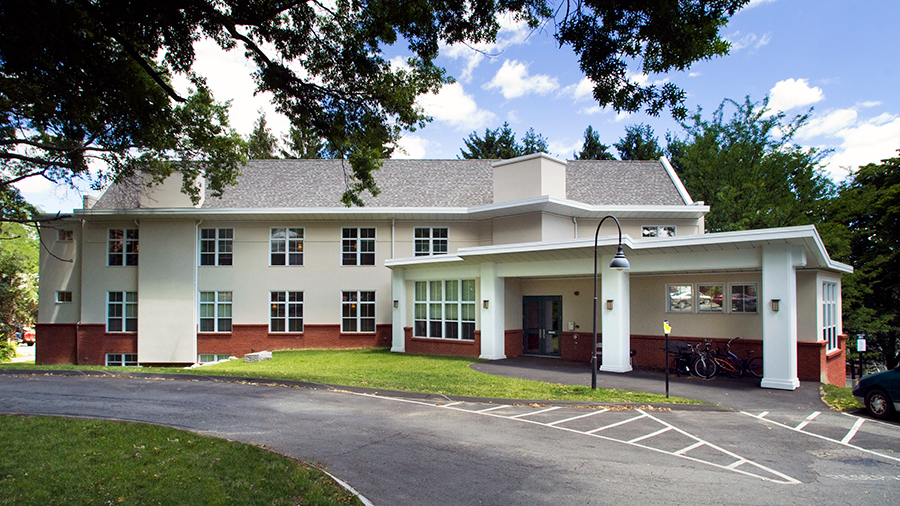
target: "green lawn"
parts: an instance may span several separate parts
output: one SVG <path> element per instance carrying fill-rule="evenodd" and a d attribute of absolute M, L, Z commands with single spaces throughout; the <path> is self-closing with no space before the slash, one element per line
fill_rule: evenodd
<path fill-rule="evenodd" d="M 0 504 L 21 506 L 122 504 L 135 505 L 177 504 L 182 505 L 361 505 L 359 499 L 337 485 L 326 475 L 317 470 L 254 446 L 205 437 L 171 428 L 142 424 L 45 417 L 0 416 L 0 439 L 3 443 L 0 461 Z"/>
<path fill-rule="evenodd" d="M 833 410 L 844 411 L 864 407 L 852 395 L 850 387 L 843 387 L 827 384 L 823 384 L 821 390 L 822 398 L 825 403 L 829 405 Z"/>
<path fill-rule="evenodd" d="M 60 366 L 46 367 L 53 369 L 103 369 L 107 370 L 220 375 L 293 380 L 379 389 L 467 396 L 521 399 L 648 403 L 697 403 L 697 401 L 640 392 L 603 389 L 592 390 L 588 387 L 546 383 L 483 374 L 468 368 L 473 360 L 468 358 L 431 356 L 391 353 L 387 348 L 344 350 L 298 350 L 274 352 L 272 360 L 248 364 L 241 360 L 188 370 L 171 368 L 109 368 L 85 366 Z M 4 368 L 35 368 L 32 364 L 0 366 Z"/>

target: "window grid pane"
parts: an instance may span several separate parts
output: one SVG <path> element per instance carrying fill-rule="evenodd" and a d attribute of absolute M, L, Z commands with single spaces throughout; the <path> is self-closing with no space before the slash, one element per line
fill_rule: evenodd
<path fill-rule="evenodd" d="M 415 283 L 414 326 L 414 337 L 470 340 L 474 339 L 476 306 L 475 302 L 475 280 L 448 280 L 446 281 L 420 281 Z"/>

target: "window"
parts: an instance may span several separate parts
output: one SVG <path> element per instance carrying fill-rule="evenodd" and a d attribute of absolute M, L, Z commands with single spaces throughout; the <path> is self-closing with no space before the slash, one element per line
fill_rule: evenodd
<path fill-rule="evenodd" d="M 757 299 L 758 285 L 755 283 L 747 283 L 745 284 L 731 284 L 730 288 L 731 298 L 731 313 L 757 313 Z"/>
<path fill-rule="evenodd" d="M 220 229 L 200 229 L 200 265 L 209 266 L 228 266 L 232 265 L 233 259 L 233 245 L 234 233 L 232 228 L 224 228 Z"/>
<path fill-rule="evenodd" d="M 346 266 L 359 265 L 375 265 L 375 228 L 342 228 L 342 265 Z"/>
<path fill-rule="evenodd" d="M 699 313 L 724 313 L 723 303 L 724 291 L 724 284 L 697 284 L 697 292 L 698 302 L 697 307 Z"/>
<path fill-rule="evenodd" d="M 137 292 L 120 292 L 108 292 L 108 309 L 107 332 L 137 332 Z"/>
<path fill-rule="evenodd" d="M 674 237 L 676 234 L 676 227 L 672 225 L 666 225 L 662 226 L 656 225 L 652 225 L 648 226 L 642 226 L 642 238 L 661 237 Z"/>
<path fill-rule="evenodd" d="M 60 229 L 58 232 L 58 242 L 69 242 L 73 241 L 73 230 L 64 230 Z"/>
<path fill-rule="evenodd" d="M 299 291 L 283 292 L 270 292 L 270 332 L 303 332 L 303 292 Z"/>
<path fill-rule="evenodd" d="M 823 318 L 823 338 L 826 342 L 826 352 L 834 351 L 839 349 L 839 344 L 837 330 L 837 320 L 838 316 L 837 309 L 837 283 L 831 282 L 823 282 L 822 288 Z"/>
<path fill-rule="evenodd" d="M 414 242 L 415 256 L 423 256 L 447 254 L 448 250 L 448 228 L 444 227 L 435 227 L 431 228 L 425 227 L 416 227 L 414 230 Z"/>
<path fill-rule="evenodd" d="M 138 229 L 110 229 L 108 237 L 108 266 L 138 266 Z"/>
<path fill-rule="evenodd" d="M 68 291 L 56 291 L 56 303 L 72 303 L 72 292 Z"/>
<path fill-rule="evenodd" d="M 414 336 L 419 337 L 470 340 L 474 340 L 476 305 L 475 280 L 448 280 L 446 281 L 417 281 L 414 286 L 415 305 L 414 310 Z"/>
<path fill-rule="evenodd" d="M 689 313 L 693 311 L 693 293 L 691 284 L 683 285 L 667 285 L 667 307 L 666 312 L 671 313 Z"/>
<path fill-rule="evenodd" d="M 304 228 L 272 228 L 270 231 L 270 265 L 274 266 L 289 265 L 303 266 L 303 250 Z"/>
<path fill-rule="evenodd" d="M 349 333 L 354 332 L 375 332 L 375 291 L 344 291 L 342 294 L 342 324 L 341 331 Z"/>
<path fill-rule="evenodd" d="M 116 353 L 109 354 L 106 354 L 106 366 L 138 366 L 137 358 L 137 354 L 125 353 L 126 354 Z"/>
<path fill-rule="evenodd" d="M 209 292 L 200 292 L 200 332 L 232 332 L 232 292 L 228 291 L 211 291 Z"/>
<path fill-rule="evenodd" d="M 232 356 L 226 352 L 225 354 L 199 354 L 198 363 L 203 364 L 215 362 L 222 360 L 227 360 Z"/>

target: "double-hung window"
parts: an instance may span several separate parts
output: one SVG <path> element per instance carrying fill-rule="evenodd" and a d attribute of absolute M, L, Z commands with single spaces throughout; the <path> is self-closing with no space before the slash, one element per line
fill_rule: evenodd
<path fill-rule="evenodd" d="M 233 252 L 234 232 L 232 228 L 209 228 L 200 230 L 200 265 L 207 266 L 230 266 L 233 262 Z"/>
<path fill-rule="evenodd" d="M 446 254 L 448 253 L 448 228 L 444 227 L 416 227 L 414 230 L 414 240 L 415 256 L 424 256 Z"/>
<path fill-rule="evenodd" d="M 138 238 L 139 234 L 137 229 L 109 229 L 108 234 L 108 266 L 138 266 Z"/>
<path fill-rule="evenodd" d="M 118 353 L 106 354 L 106 366 L 138 366 L 137 354 L 125 353 L 126 354 Z"/>
<path fill-rule="evenodd" d="M 107 304 L 107 332 L 137 332 L 137 292 L 116 292 L 107 292 L 108 297 Z"/>
<path fill-rule="evenodd" d="M 375 322 L 375 291 L 344 291 L 342 294 L 342 322 L 341 331 L 347 333 L 372 333 L 376 331 Z"/>
<path fill-rule="evenodd" d="M 823 282 L 822 289 L 823 340 L 826 340 L 826 352 L 834 351 L 839 349 L 839 341 L 837 331 L 837 320 L 838 316 L 837 299 L 837 283 L 833 282 Z"/>
<path fill-rule="evenodd" d="M 467 340 L 474 340 L 476 305 L 475 280 L 448 280 L 446 281 L 417 281 L 414 286 L 414 336 L 420 337 Z"/>
<path fill-rule="evenodd" d="M 270 294 L 270 332 L 303 332 L 303 291 L 272 291 Z"/>
<path fill-rule="evenodd" d="M 58 229 L 58 235 L 57 242 L 73 242 L 73 230 Z"/>
<path fill-rule="evenodd" d="M 643 238 L 668 237 L 672 237 L 676 236 L 676 227 L 672 225 L 646 225 L 641 227 L 641 234 Z"/>
<path fill-rule="evenodd" d="M 279 227 L 270 229 L 270 265 L 275 266 L 281 266 L 285 265 L 296 266 L 303 266 L 303 250 L 304 228 L 297 228 Z"/>
<path fill-rule="evenodd" d="M 207 292 L 200 292 L 200 332 L 232 332 L 232 312 L 233 294 L 229 291 L 211 291 Z"/>
<path fill-rule="evenodd" d="M 347 266 L 357 265 L 362 266 L 375 265 L 375 227 L 368 228 L 342 228 L 342 265 Z"/>
<path fill-rule="evenodd" d="M 758 283 L 734 283 L 730 285 L 731 303 L 730 313 L 758 313 Z"/>

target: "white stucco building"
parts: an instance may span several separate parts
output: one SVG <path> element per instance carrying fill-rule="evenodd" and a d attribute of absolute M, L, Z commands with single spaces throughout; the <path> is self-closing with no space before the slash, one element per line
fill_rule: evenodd
<path fill-rule="evenodd" d="M 448 354 L 495 359 L 526 354 L 590 361 L 595 231 L 607 214 L 619 219 L 630 270 L 620 272 L 607 268 L 619 242 L 615 221 L 606 219 L 599 233 L 599 331 L 602 336 L 602 370 L 625 373 L 635 365 L 663 368 L 662 321 L 670 321 L 673 338 L 684 340 L 742 338 L 739 345 L 764 357 L 764 387 L 794 389 L 802 379 L 844 384 L 840 289 L 841 275 L 852 269 L 829 258 L 813 226 L 711 234 L 703 233 L 707 206 L 693 201 L 667 162 L 564 161 L 542 154 L 510 160 L 387 160 L 375 178 L 383 192 L 358 209 L 341 206 L 345 168 L 340 160 L 254 160 L 221 199 L 206 198 L 195 206 L 181 193 L 178 175 L 159 187 L 113 187 L 95 203 L 42 227 L 42 238 L 49 251 L 42 251 L 37 363 L 146 364 L 189 364 L 226 355 L 287 348 L 386 346 L 397 352 Z"/>

